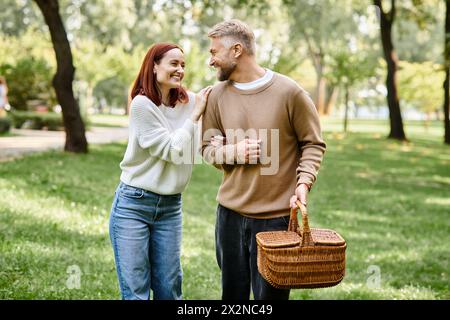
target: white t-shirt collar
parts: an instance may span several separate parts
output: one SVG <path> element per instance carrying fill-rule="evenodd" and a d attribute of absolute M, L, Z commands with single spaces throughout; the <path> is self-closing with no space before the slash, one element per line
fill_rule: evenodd
<path fill-rule="evenodd" d="M 233 87 L 234 85 L 237 89 L 244 90 L 251 90 L 259 87 L 264 85 L 269 82 L 272 78 L 274 73 L 269 69 L 264 68 L 266 71 L 264 75 L 260 78 L 256 80 L 251 82 L 243 83 L 233 82 Z"/>

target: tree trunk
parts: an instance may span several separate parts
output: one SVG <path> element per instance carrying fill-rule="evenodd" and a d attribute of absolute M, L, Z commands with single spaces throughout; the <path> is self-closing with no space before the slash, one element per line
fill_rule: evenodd
<path fill-rule="evenodd" d="M 374 0 L 374 5 L 378 7 L 380 11 L 380 22 L 381 36 L 384 55 L 387 65 L 387 74 L 386 85 L 388 94 L 387 97 L 390 119 L 390 132 L 388 138 L 391 138 L 401 140 L 406 140 L 401 113 L 396 80 L 397 64 L 398 59 L 395 52 L 392 40 L 392 28 L 395 16 L 396 9 L 395 4 L 395 0 L 391 0 L 391 9 L 389 13 L 383 12 L 382 0 Z"/>
<path fill-rule="evenodd" d="M 349 100 L 349 89 L 347 85 L 345 87 L 345 106 L 344 123 L 344 133 L 348 132 L 347 131 L 348 123 L 348 118 Z"/>
<path fill-rule="evenodd" d="M 444 83 L 444 103 L 443 107 L 444 111 L 444 144 L 450 144 L 450 124 L 449 107 L 450 103 L 449 99 L 450 89 L 450 0 L 446 0 L 446 9 L 445 32 L 445 61 L 444 59 L 446 73 L 446 77 Z"/>
<path fill-rule="evenodd" d="M 330 95 L 326 104 L 324 114 L 325 115 L 327 116 L 331 114 L 336 103 L 339 92 L 339 90 L 337 86 L 332 86 Z"/>
<path fill-rule="evenodd" d="M 85 134 L 85 127 L 81 117 L 78 104 L 74 96 L 72 84 L 75 70 L 70 46 L 59 11 L 59 5 L 58 0 L 34 0 L 40 9 L 49 28 L 57 62 L 57 71 L 53 79 L 53 83 L 58 101 L 61 105 L 63 116 L 63 120 L 66 134 L 66 138 L 64 150 L 79 153 L 85 153 L 89 150 Z"/>
<path fill-rule="evenodd" d="M 316 102 L 315 102 L 319 115 L 324 115 L 325 111 L 326 90 L 326 80 L 323 76 L 321 72 L 318 75 L 316 93 Z"/>
<path fill-rule="evenodd" d="M 450 80 L 450 71 L 448 67 L 446 69 L 446 77 L 444 83 L 444 107 L 443 105 L 444 111 L 444 143 L 446 144 L 450 144 L 450 122 L 449 107 L 450 103 L 449 98 L 450 90 L 449 86 Z"/>
<path fill-rule="evenodd" d="M 324 64 L 324 57 L 322 49 L 318 48 L 317 50 L 313 49 L 311 42 L 310 37 L 307 33 L 303 31 L 302 33 L 307 45 L 308 49 L 308 53 L 315 69 L 317 79 L 316 80 L 316 89 L 314 103 L 319 114 L 323 116 L 325 108 L 326 90 L 326 80 L 323 76 Z"/>

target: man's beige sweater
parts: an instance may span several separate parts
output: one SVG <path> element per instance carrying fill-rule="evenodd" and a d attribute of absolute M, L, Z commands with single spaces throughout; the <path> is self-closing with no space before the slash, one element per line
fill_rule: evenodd
<path fill-rule="evenodd" d="M 202 125 L 202 154 L 206 161 L 223 170 L 223 180 L 218 192 L 217 201 L 222 205 L 245 216 L 265 219 L 289 215 L 289 201 L 299 183 L 305 183 L 311 186 L 315 181 L 326 147 L 321 135 L 320 123 L 317 111 L 307 92 L 288 77 L 275 73 L 271 80 L 260 87 L 249 90 L 238 90 L 229 80 L 215 85 L 209 97 Z M 245 137 L 262 140 L 261 148 L 262 154 L 261 160 L 255 164 L 244 164 L 237 159 L 235 145 Z M 221 135 L 227 138 L 224 147 L 211 145 L 211 136 Z"/>

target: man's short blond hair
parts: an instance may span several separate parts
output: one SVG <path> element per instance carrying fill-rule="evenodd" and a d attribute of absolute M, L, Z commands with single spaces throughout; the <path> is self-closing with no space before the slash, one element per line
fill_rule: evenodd
<path fill-rule="evenodd" d="M 231 19 L 233 20 L 224 21 L 217 24 L 208 32 L 208 37 L 213 38 L 229 38 L 241 42 L 244 48 L 250 56 L 255 54 L 255 37 L 253 32 L 249 26 L 243 22 L 236 19 Z"/>

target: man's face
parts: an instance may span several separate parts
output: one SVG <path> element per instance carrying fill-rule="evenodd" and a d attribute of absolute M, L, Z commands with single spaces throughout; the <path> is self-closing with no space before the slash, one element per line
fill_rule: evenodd
<path fill-rule="evenodd" d="M 228 48 L 224 46 L 220 38 L 211 38 L 210 54 L 211 54 L 209 65 L 217 69 L 217 77 L 219 81 L 228 80 L 236 68 L 237 64 L 236 60 L 233 56 L 233 47 Z"/>

